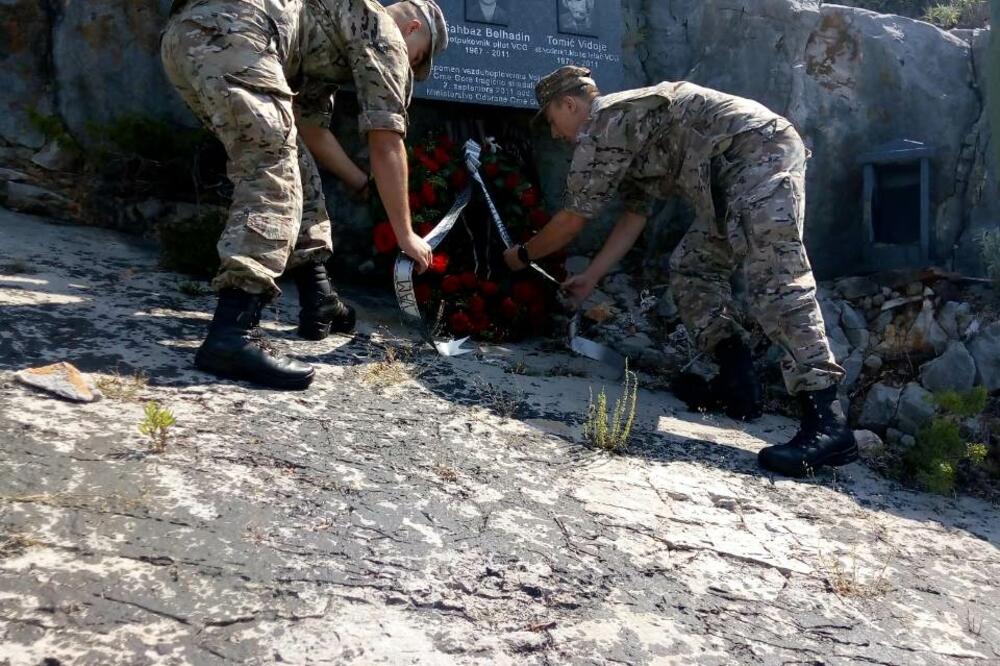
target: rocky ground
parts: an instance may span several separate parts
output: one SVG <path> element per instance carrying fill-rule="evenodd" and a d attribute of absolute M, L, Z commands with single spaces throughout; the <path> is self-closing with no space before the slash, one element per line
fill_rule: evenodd
<path fill-rule="evenodd" d="M 311 344 L 293 338 L 294 294 L 268 313 L 280 344 L 318 365 L 318 380 L 307 393 L 277 393 L 213 379 L 190 369 L 213 300 L 177 275 L 158 270 L 154 251 L 108 231 L 58 225 L 0 210 L 0 597 L 0 664 L 455 663 L 1000 664 L 1000 509 L 978 500 L 925 495 L 899 488 L 858 465 L 802 482 L 768 476 L 755 467 L 757 449 L 788 437 L 796 424 L 773 415 L 745 428 L 723 418 L 691 414 L 665 391 L 641 390 L 636 436 L 627 455 L 608 455 L 585 447 L 580 432 L 590 388 L 616 384 L 602 369 L 549 345 L 491 348 L 447 361 L 405 346 L 412 334 L 400 327 L 389 297 L 352 291 L 363 312 L 360 334 Z M 89 405 L 59 401 L 14 382 L 14 370 L 69 360 L 105 389 L 105 399 Z M 138 429 L 148 400 L 170 409 L 177 419 L 160 454 Z M 133 373 L 145 373 L 149 383 L 129 383 Z"/>

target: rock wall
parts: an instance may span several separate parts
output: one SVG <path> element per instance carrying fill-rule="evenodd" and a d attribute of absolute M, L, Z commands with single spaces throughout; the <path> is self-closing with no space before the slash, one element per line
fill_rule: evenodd
<path fill-rule="evenodd" d="M 807 245 L 818 275 L 831 276 L 861 270 L 861 170 L 855 161 L 860 154 L 896 138 L 914 139 L 936 147 L 931 201 L 934 207 L 933 259 L 940 264 L 979 271 L 970 234 L 959 244 L 968 225 L 996 227 L 1000 219 L 995 168 L 988 177 L 986 157 L 989 134 L 983 115 L 982 92 L 984 82 L 976 61 L 988 41 L 988 31 L 961 31 L 958 37 L 921 21 L 807 0 L 677 0 L 664 2 L 628 0 L 642 40 L 635 49 L 629 70 L 644 80 L 682 79 L 756 99 L 791 119 L 813 152 L 808 179 Z M 956 260 L 954 245 L 963 248 Z"/>
<path fill-rule="evenodd" d="M 666 79 L 686 79 L 760 101 L 791 118 L 813 152 L 808 181 L 807 245 L 818 275 L 824 277 L 861 272 L 861 174 L 857 155 L 898 137 L 923 141 L 937 148 L 931 194 L 934 209 L 933 258 L 940 266 L 981 273 L 976 239 L 985 229 L 998 227 L 1000 210 L 995 163 L 983 103 L 985 55 L 989 31 L 943 31 L 920 21 L 810 0 L 623 0 L 626 20 L 625 55 L 628 83 L 636 86 Z M 183 126 L 195 124 L 165 80 L 157 57 L 158 37 L 170 0 L 0 0 L 0 134 L 6 151 L 43 148 L 46 138 L 31 117 L 57 114 L 74 139 L 87 146 L 92 129 L 128 115 L 150 116 Z M 568 152 L 550 141 L 539 141 L 537 151 L 548 203 L 556 207 Z M 667 255 L 683 227 L 683 209 L 667 204 L 658 215 L 648 252 L 655 258 Z M 344 219 L 345 232 L 363 236 L 371 224 L 359 210 L 339 201 L 339 189 L 330 186 L 331 208 Z M 431 124 L 441 116 L 441 105 L 416 103 L 412 114 L 419 124 Z M 580 245 L 585 251 L 598 243 L 605 222 L 593 226 Z M 341 112 L 336 127 L 351 135 L 353 120 Z"/>

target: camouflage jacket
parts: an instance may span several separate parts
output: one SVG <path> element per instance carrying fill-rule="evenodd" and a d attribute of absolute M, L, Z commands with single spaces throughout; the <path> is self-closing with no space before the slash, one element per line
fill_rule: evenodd
<path fill-rule="evenodd" d="M 339 87 L 354 83 L 360 108 L 359 127 L 362 134 L 372 129 L 386 129 L 405 134 L 408 126 L 407 109 L 412 92 L 413 80 L 405 43 L 392 18 L 376 0 L 190 0 L 177 10 L 180 19 L 192 20 L 203 25 L 214 25 L 227 32 L 245 30 L 265 32 L 283 65 L 286 80 L 274 82 L 275 88 L 296 95 L 295 108 L 298 119 L 312 125 L 328 126 L 332 115 L 333 96 Z"/>
<path fill-rule="evenodd" d="M 598 97 L 594 102 L 589 119 L 582 129 L 567 178 L 564 207 L 586 218 L 594 218 L 619 191 L 629 211 L 648 214 L 650 199 L 680 196 L 689 201 L 698 216 L 715 216 L 711 190 L 711 160 L 730 146 L 732 137 L 747 131 L 767 127 L 769 131 L 779 131 L 791 126 L 789 122 L 756 102 L 684 82 L 664 82 L 655 86 Z"/>

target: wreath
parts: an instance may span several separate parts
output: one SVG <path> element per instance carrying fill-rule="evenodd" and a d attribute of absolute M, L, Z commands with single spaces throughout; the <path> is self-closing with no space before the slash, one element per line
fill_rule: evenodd
<path fill-rule="evenodd" d="M 452 335 L 496 342 L 549 333 L 552 313 L 560 310 L 553 285 L 531 270 L 512 273 L 503 261 L 503 244 L 482 194 L 475 186 L 471 201 L 450 233 L 436 249 L 430 269 L 414 278 L 414 293 L 425 320 Z M 471 181 L 460 147 L 446 135 L 434 135 L 408 148 L 411 217 L 415 233 L 426 238 Z M 539 187 L 525 161 L 491 143 L 481 155 L 481 175 L 514 242 L 528 242 L 551 218 L 542 205 Z M 377 193 L 373 198 L 373 251 L 379 272 L 389 275 L 398 251 L 398 242 Z M 565 253 L 557 253 L 537 263 L 558 280 L 565 279 Z"/>

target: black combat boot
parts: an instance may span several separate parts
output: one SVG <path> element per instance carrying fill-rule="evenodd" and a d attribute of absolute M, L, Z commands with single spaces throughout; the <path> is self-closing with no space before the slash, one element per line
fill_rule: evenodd
<path fill-rule="evenodd" d="M 723 411 L 727 416 L 739 420 L 749 421 L 759 418 L 763 413 L 762 392 L 755 375 L 750 348 L 738 337 L 733 337 L 720 342 L 715 348 L 715 357 L 720 369 L 718 375 L 710 381 L 694 373 L 683 373 L 672 383 L 672 389 L 676 396 L 686 403 L 690 410 Z"/>
<path fill-rule="evenodd" d="M 208 335 L 196 355 L 196 365 L 199 369 L 225 378 L 246 380 L 256 384 L 276 389 L 303 390 L 309 386 L 314 376 L 314 368 L 293 358 L 278 356 L 258 326 L 264 301 L 262 296 L 231 288 L 220 291 L 218 304 Z"/>
<path fill-rule="evenodd" d="M 826 389 L 798 394 L 797 398 L 800 404 L 801 416 L 800 429 L 787 444 L 764 448 L 758 455 L 759 464 L 766 469 L 788 476 L 799 477 L 812 473 L 824 466 L 838 466 L 845 465 L 858 459 L 858 451 L 854 436 L 837 402 L 837 387 L 833 386 Z"/>
<path fill-rule="evenodd" d="M 308 263 L 289 271 L 298 289 L 300 305 L 299 336 L 311 340 L 323 340 L 332 332 L 348 333 L 354 330 L 356 315 L 354 309 L 342 301 L 330 282 L 325 265 L 321 263 Z"/>

